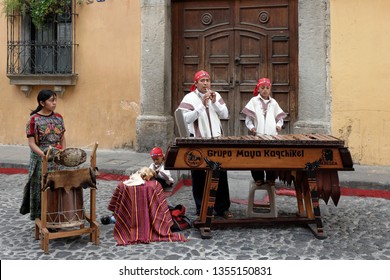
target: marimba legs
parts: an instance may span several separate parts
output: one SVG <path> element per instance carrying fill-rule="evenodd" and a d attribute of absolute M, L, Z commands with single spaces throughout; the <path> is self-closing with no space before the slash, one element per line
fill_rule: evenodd
<path fill-rule="evenodd" d="M 307 217 L 311 219 L 314 213 L 315 226 L 314 224 L 308 224 L 309 228 L 318 239 L 324 239 L 328 236 L 324 233 L 323 225 L 320 212 L 319 201 L 318 189 L 316 175 L 316 171 L 319 166 L 319 161 L 314 162 L 306 164 L 307 178 L 308 185 L 310 192 L 311 200 L 313 209 L 310 212 L 310 216 L 307 208 Z M 309 193 L 309 191 L 306 192 Z"/>
<path fill-rule="evenodd" d="M 210 227 L 203 227 L 199 228 L 202 240 L 203 239 L 211 239 L 212 237 L 211 231 Z"/>
<path fill-rule="evenodd" d="M 199 223 L 203 224 L 205 226 L 200 227 L 201 239 L 209 239 L 212 237 L 211 232 L 211 225 L 213 217 L 214 207 L 216 198 L 216 194 L 218 189 L 220 170 L 220 164 L 212 162 L 207 159 L 205 159 L 207 163 L 210 168 L 206 172 L 206 177 L 203 196 L 200 213 L 200 219 Z"/>
<path fill-rule="evenodd" d="M 308 224 L 309 228 L 318 239 L 323 239 L 327 238 L 327 236 L 324 231 L 320 212 L 319 201 L 318 193 L 317 189 L 317 185 L 315 177 L 314 178 L 309 178 L 308 180 L 313 208 L 315 223 L 316 224 Z"/>
<path fill-rule="evenodd" d="M 295 217 L 288 218 L 284 217 L 276 218 L 269 218 L 265 219 L 261 218 L 253 218 L 237 220 L 223 221 L 214 221 L 213 224 L 222 226 L 233 225 L 252 225 L 257 224 L 302 223 L 308 225 L 309 228 L 318 239 L 324 239 L 327 237 L 324 231 L 320 212 L 318 190 L 316 178 L 317 161 L 313 163 L 308 163 L 306 169 L 307 175 L 302 172 L 296 175 L 299 179 L 296 186 L 298 203 L 299 217 Z M 212 238 L 211 230 L 211 226 L 213 219 L 214 206 L 219 183 L 220 167 L 220 163 L 215 163 L 207 159 L 205 159 L 210 168 L 206 172 L 206 177 L 203 196 L 200 213 L 200 220 L 194 222 L 194 226 L 199 228 L 202 239 L 207 239 Z M 302 194 L 306 210 L 306 215 L 303 214 Z"/>

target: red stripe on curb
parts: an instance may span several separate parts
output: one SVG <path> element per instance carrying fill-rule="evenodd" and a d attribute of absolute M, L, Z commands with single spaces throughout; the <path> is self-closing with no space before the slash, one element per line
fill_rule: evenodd
<path fill-rule="evenodd" d="M 359 196 L 364 197 L 381 198 L 390 199 L 390 191 L 384 190 L 373 190 L 361 189 L 353 188 L 341 187 L 341 195 L 346 196 Z M 295 196 L 295 190 L 281 188 L 276 190 L 276 194 L 281 195 Z"/>
<path fill-rule="evenodd" d="M 175 186 L 171 193 L 171 195 L 175 194 L 178 191 L 184 186 L 192 186 L 192 180 L 190 179 L 183 179 L 179 181 Z"/>
<path fill-rule="evenodd" d="M 343 188 L 342 186 L 341 191 L 341 195 L 348 196 L 355 196 L 368 197 L 379 198 L 390 199 L 390 191 L 382 190 L 367 190 L 361 189 L 347 188 Z"/>
<path fill-rule="evenodd" d="M 386 190 L 370 190 L 353 188 L 341 187 L 341 195 L 346 196 L 370 197 L 375 198 L 379 198 L 390 199 L 390 191 Z M 128 175 L 110 174 L 104 173 L 99 174 L 96 179 L 111 181 L 123 181 L 128 179 L 129 177 Z M 28 174 L 28 170 L 23 168 L 0 168 L 0 174 L 5 174 L 9 175 L 16 174 Z M 191 179 L 182 179 L 177 183 L 172 191 L 167 193 L 171 195 L 175 194 L 178 191 L 184 186 L 191 186 L 192 184 Z M 277 195 L 295 196 L 295 190 L 282 188 L 278 188 L 276 191 Z M 242 203 L 247 200 L 236 199 L 232 199 L 232 202 L 238 203 Z"/>
<path fill-rule="evenodd" d="M 10 175 L 15 174 L 28 174 L 28 170 L 27 169 L 17 168 L 0 168 L 0 174 L 6 174 Z"/>

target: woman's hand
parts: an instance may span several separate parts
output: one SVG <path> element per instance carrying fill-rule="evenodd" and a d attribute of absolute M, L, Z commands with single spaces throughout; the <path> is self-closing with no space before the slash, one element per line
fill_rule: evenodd
<path fill-rule="evenodd" d="M 33 152 L 39 156 L 44 157 L 46 156 L 44 152 L 44 151 L 41 150 L 35 142 L 35 138 L 33 137 L 29 137 L 28 139 L 28 143 L 30 148 Z"/>

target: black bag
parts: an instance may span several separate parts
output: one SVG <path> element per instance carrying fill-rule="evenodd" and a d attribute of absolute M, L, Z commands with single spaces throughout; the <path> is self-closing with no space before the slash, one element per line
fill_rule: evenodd
<path fill-rule="evenodd" d="M 190 219 L 186 216 L 185 215 L 185 208 L 183 205 L 179 204 L 174 207 L 169 205 L 169 209 L 172 217 L 173 224 L 170 229 L 174 232 L 183 230 L 192 227 L 192 223 Z"/>

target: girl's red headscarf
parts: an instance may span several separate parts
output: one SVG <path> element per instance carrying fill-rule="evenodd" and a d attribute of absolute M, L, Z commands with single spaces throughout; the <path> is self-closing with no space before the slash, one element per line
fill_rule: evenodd
<path fill-rule="evenodd" d="M 203 70 L 201 70 L 196 73 L 195 72 L 194 79 L 194 83 L 190 88 L 190 90 L 191 92 L 195 90 L 196 88 L 196 84 L 201 78 L 206 77 L 210 78 L 210 77 L 209 73 Z"/>
<path fill-rule="evenodd" d="M 271 86 L 271 81 L 267 78 L 262 78 L 260 79 L 259 79 L 257 84 L 255 88 L 254 89 L 254 93 L 253 91 L 254 96 L 257 96 L 258 95 L 258 91 L 261 86 L 263 85 L 267 86 Z"/>
<path fill-rule="evenodd" d="M 150 151 L 150 155 L 152 159 L 155 159 L 159 157 L 164 157 L 164 155 L 162 149 L 159 147 L 155 147 Z"/>

